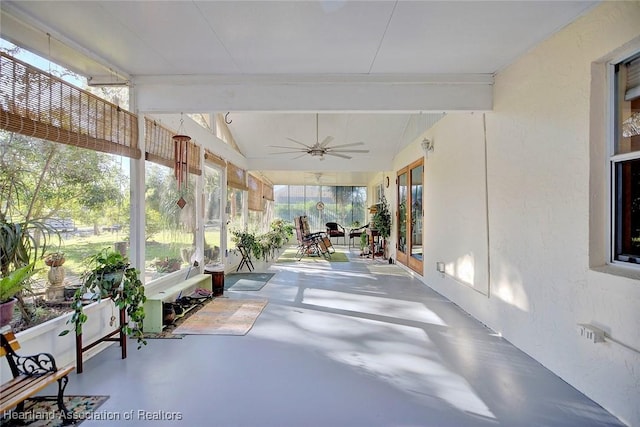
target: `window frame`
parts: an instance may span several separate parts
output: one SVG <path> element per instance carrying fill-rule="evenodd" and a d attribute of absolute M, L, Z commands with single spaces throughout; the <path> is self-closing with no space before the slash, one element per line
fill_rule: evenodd
<path fill-rule="evenodd" d="M 629 162 L 640 160 L 640 150 L 625 152 L 618 154 L 617 152 L 620 139 L 622 121 L 620 115 L 620 96 L 625 94 L 620 87 L 620 81 L 618 70 L 620 65 L 640 58 L 640 49 L 609 63 L 608 76 L 609 109 L 608 120 L 608 134 L 607 171 L 609 194 L 610 192 L 608 213 L 609 235 L 609 248 L 608 263 L 640 270 L 640 255 L 624 254 L 621 248 L 624 232 L 622 228 L 621 219 L 624 214 L 621 207 L 622 203 L 621 196 L 623 190 L 617 176 L 619 167 Z"/>

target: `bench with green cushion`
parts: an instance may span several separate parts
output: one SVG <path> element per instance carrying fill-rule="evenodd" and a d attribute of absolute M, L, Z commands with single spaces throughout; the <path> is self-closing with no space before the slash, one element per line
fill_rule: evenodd
<path fill-rule="evenodd" d="M 154 333 L 158 333 L 162 331 L 163 327 L 163 302 L 174 302 L 180 296 L 187 296 L 194 292 L 196 289 L 201 288 L 212 291 L 212 276 L 208 274 L 198 274 L 186 280 L 173 284 L 169 284 L 151 289 L 146 295 L 147 299 L 144 304 L 145 316 L 143 327 L 143 332 Z"/>

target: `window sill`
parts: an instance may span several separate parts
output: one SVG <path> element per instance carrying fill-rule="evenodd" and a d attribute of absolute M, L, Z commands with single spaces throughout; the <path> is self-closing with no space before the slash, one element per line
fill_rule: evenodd
<path fill-rule="evenodd" d="M 597 272 L 626 278 L 636 280 L 640 280 L 640 265 L 627 265 L 621 264 L 615 263 L 617 264 L 609 264 L 601 266 L 593 267 L 592 266 L 591 270 Z"/>

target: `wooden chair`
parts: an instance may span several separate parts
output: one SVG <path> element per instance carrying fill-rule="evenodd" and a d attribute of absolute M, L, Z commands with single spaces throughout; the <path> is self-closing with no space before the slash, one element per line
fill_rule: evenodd
<path fill-rule="evenodd" d="M 339 237 L 343 237 L 343 241 L 346 245 L 346 235 L 345 228 L 339 224 L 335 222 L 326 222 L 326 233 L 329 238 L 336 237 L 336 242 L 339 242 Z"/>

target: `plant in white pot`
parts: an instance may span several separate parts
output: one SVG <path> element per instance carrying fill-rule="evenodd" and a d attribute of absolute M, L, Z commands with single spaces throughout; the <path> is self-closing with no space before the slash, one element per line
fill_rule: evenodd
<path fill-rule="evenodd" d="M 73 313 L 67 324 L 75 324 L 75 331 L 77 335 L 82 334 L 82 326 L 87 320 L 87 316 L 84 312 L 84 305 L 87 301 L 86 296 L 90 295 L 89 300 L 99 301 L 103 298 L 110 297 L 118 309 L 124 309 L 130 321 L 122 326 L 122 331 L 127 335 L 137 339 L 139 347 L 146 344 L 143 334 L 143 322 L 145 315 L 143 305 L 146 300 L 143 283 L 140 279 L 138 270 L 130 266 L 127 258 L 117 251 L 106 248 L 87 259 L 91 268 L 84 276 L 83 284 L 74 294 L 72 306 Z M 71 330 L 64 330 L 59 335 L 66 335 Z"/>

